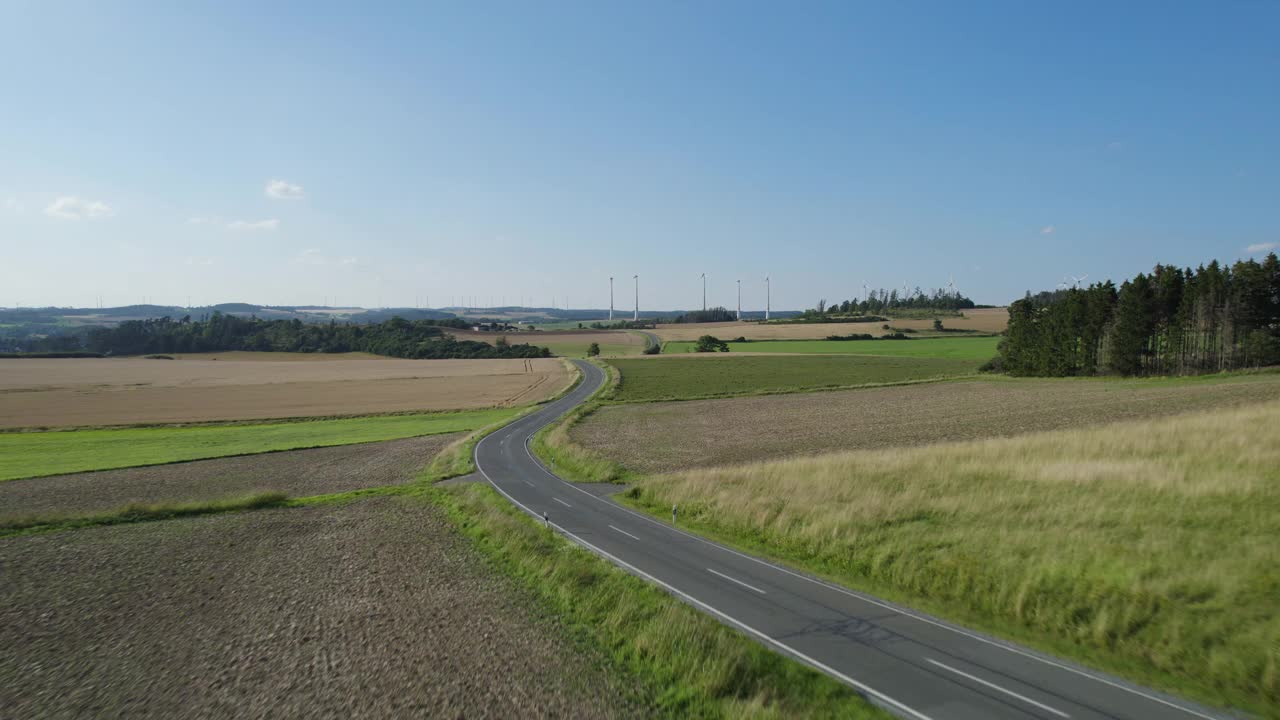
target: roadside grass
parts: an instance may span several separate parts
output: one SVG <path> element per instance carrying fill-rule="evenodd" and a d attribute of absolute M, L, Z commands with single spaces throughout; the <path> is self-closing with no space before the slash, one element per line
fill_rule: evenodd
<path fill-rule="evenodd" d="M 1079 430 L 897 450 L 865 451 L 690 471 L 640 479 L 623 500 L 660 518 L 676 503 L 689 529 L 903 603 L 1176 693 L 1280 718 L 1280 574 L 1276 541 L 1280 532 L 1280 401 L 1250 406 Z"/>
<path fill-rule="evenodd" d="M 0 434 L 0 481 L 22 478 L 169 463 L 246 454 L 369 442 L 471 430 L 509 420 L 523 410 L 505 408 L 468 411 L 381 416 L 253 425 L 226 425 L 6 433 Z"/>
<path fill-rule="evenodd" d="M 601 648 L 617 669 L 638 679 L 649 692 L 660 716 L 685 718 L 890 718 L 841 683 L 772 651 L 534 522 L 486 485 L 420 488 L 418 492 L 427 500 L 443 508 L 460 532 L 470 538 L 498 569 L 514 577 L 560 618 L 575 640 Z"/>
<path fill-rule="evenodd" d="M 728 342 L 730 352 L 868 355 L 892 357 L 942 358 L 972 360 L 979 364 L 995 356 L 1000 338 L 993 336 L 969 337 L 934 336 L 904 340 L 867 340 L 845 341 L 821 340 L 763 340 L 744 342 Z M 692 352 L 696 342 L 667 342 L 663 352 L 674 354 Z M 830 334 L 841 334 L 841 326 L 834 326 Z M 856 328 L 847 332 L 866 332 Z"/>
<path fill-rule="evenodd" d="M 621 381 L 609 399 L 620 401 L 646 401 L 706 398 L 896 384 L 943 379 L 975 374 L 979 363 L 969 359 L 846 355 L 783 356 L 734 356 L 730 354 L 711 357 L 620 359 L 608 361 L 621 372 Z"/>

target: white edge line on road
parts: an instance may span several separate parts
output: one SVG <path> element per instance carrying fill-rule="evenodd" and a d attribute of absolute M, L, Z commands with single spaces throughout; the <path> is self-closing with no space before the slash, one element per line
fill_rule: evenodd
<path fill-rule="evenodd" d="M 767 594 L 765 591 L 739 580 L 710 568 L 707 568 L 707 571 L 713 574 L 756 592 L 760 594 Z"/>
<path fill-rule="evenodd" d="M 1189 715 L 1200 717 L 1204 720 L 1221 720 L 1221 716 L 1207 715 L 1193 709 L 1151 694 L 1093 673 L 1052 660 L 1004 643 L 955 626 L 922 616 L 898 606 L 889 605 L 872 597 L 857 593 L 834 583 L 830 583 L 786 568 L 733 549 L 703 537 L 685 531 L 631 509 L 616 502 L 610 502 L 601 497 L 597 497 L 554 473 L 538 462 L 538 466 L 547 474 L 588 497 L 592 497 L 610 507 L 614 507 L 636 517 L 685 536 L 723 551 L 772 568 L 795 578 L 799 578 L 853 598 L 879 606 L 908 618 L 935 626 L 990 646 L 1025 657 L 1029 660 L 1033 660 L 1098 682 L 1153 702 L 1182 711 Z M 525 442 L 525 454 L 537 460 L 529 449 L 529 443 Z"/>
<path fill-rule="evenodd" d="M 930 658 L 925 658 L 926 661 L 934 665 L 975 682 L 1006 694 L 1034 706 L 1064 718 L 1071 718 L 1068 714 L 1049 706 L 995 684 L 937 661 Z"/>
<path fill-rule="evenodd" d="M 590 543 L 555 523 L 548 523 L 565 536 L 635 575 L 663 588 L 675 595 L 768 644 L 781 649 L 788 654 L 833 677 L 838 679 L 883 703 L 920 720 L 932 720 L 930 717 L 810 657 L 695 598 Z M 507 493 L 491 479 L 477 463 L 477 468 L 496 489 L 511 502 L 536 518 L 536 514 Z"/>
<path fill-rule="evenodd" d="M 640 541 L 640 538 L 611 524 L 608 527 L 624 535 L 633 539 L 633 540 Z"/>
<path fill-rule="evenodd" d="M 559 503 L 564 506 L 567 507 L 572 507 L 570 504 L 556 497 L 552 497 L 552 500 Z"/>
<path fill-rule="evenodd" d="M 555 523 L 547 523 L 569 538 L 628 571 L 665 589 L 672 594 L 759 639 L 766 644 L 776 647 L 817 669 L 844 682 L 878 701 L 920 720 L 932 720 L 932 718 L 818 661 L 695 598 L 588 542 Z M 477 469 L 496 490 L 514 504 L 536 519 L 538 515 L 503 490 L 484 470 L 479 461 L 478 447 L 490 436 L 486 436 L 476 446 L 475 458 Z"/>

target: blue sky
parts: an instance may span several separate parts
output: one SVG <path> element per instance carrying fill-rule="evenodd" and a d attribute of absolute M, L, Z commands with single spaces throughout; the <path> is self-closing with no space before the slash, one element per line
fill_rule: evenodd
<path fill-rule="evenodd" d="M 856 295 L 862 286 L 955 285 L 980 302 L 1002 303 L 1075 274 L 1120 278 L 1162 262 L 1188 264 L 1258 255 L 1280 242 L 1280 4 L 1260 0 L 1217 3 L 851 3 L 646 2 L 385 4 L 373 3 L 74 3 L 47 1 L 0 4 L 0 305 L 71 305 L 242 301 L 274 304 L 443 305 L 463 300 L 605 307 L 609 274 L 619 277 L 618 307 L 630 305 L 630 277 L 639 273 L 644 307 L 680 308 L 700 305 L 699 273 L 708 272 L 710 302 L 733 305 L 734 280 L 743 279 L 744 308 L 763 305 L 763 275 L 774 275 L 774 308 L 797 308 Z"/>

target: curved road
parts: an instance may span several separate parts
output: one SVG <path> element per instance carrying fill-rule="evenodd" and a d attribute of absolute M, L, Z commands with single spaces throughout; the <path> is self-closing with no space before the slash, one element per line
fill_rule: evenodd
<path fill-rule="evenodd" d="M 583 401 L 604 382 L 604 372 L 590 363 L 574 360 L 584 380 L 566 396 L 484 438 L 474 449 L 478 471 L 501 493 L 524 510 L 542 519 L 572 540 L 767 645 L 852 686 L 873 702 L 904 718 L 919 720 L 986 720 L 1004 718 L 1216 719 L 1225 716 L 1165 695 L 851 591 L 711 542 L 596 496 L 553 475 L 527 449 L 531 435 Z"/>

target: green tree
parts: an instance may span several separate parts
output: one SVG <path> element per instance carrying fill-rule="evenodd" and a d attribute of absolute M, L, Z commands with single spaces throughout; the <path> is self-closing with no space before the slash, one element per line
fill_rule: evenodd
<path fill-rule="evenodd" d="M 593 357 L 600 355 L 600 345 L 596 342 L 591 342 L 587 350 L 587 355 Z"/>
<path fill-rule="evenodd" d="M 694 350 L 699 353 L 712 352 L 728 352 L 729 348 L 727 343 L 711 335 L 704 335 L 699 337 L 695 346 Z"/>

